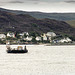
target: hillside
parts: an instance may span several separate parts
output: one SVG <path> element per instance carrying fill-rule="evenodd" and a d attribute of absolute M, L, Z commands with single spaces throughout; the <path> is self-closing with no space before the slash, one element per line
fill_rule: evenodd
<path fill-rule="evenodd" d="M 38 19 L 49 18 L 50 19 L 54 19 L 62 21 L 75 20 L 75 13 L 49 13 L 37 12 L 29 12 L 16 10 L 11 10 L 0 8 L 1 11 L 4 11 L 17 14 L 28 14 Z"/>
<path fill-rule="evenodd" d="M 24 31 L 30 32 L 34 31 L 35 32 L 40 33 L 52 31 L 58 34 L 67 34 L 71 36 L 75 37 L 75 28 L 72 28 L 70 25 L 63 21 L 60 21 L 52 19 L 46 19 L 48 18 L 42 19 L 37 19 L 27 14 L 17 14 L 19 15 L 15 14 L 2 11 L 0 11 L 0 32 L 6 32 L 10 31 L 17 32 L 26 32 Z"/>
<path fill-rule="evenodd" d="M 75 20 L 70 20 L 72 21 L 66 21 L 67 23 L 71 25 L 71 26 L 75 28 Z"/>

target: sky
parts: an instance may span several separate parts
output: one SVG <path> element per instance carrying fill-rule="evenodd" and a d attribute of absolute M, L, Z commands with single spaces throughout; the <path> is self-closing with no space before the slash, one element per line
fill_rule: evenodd
<path fill-rule="evenodd" d="M 54 12 L 62 12 L 60 13 L 65 12 L 75 12 L 75 0 L 0 0 L 0 8 L 4 8 L 13 10 L 17 10 L 30 11 L 37 11 L 50 13 L 51 11 L 51 13 Z"/>

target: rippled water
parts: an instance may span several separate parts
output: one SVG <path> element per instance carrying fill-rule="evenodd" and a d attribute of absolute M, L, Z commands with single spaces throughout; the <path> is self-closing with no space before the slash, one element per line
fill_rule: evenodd
<path fill-rule="evenodd" d="M 33 46 L 35 45 L 27 45 L 27 48 L 29 52 L 24 54 L 10 54 L 6 53 L 6 46 L 4 45 L 0 45 L 0 75 L 75 75 L 75 45 L 73 46 L 51 46 L 37 45 Z"/>

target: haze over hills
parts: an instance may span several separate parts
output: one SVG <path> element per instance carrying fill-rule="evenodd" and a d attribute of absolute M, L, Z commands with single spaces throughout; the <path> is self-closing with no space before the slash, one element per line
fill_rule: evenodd
<path fill-rule="evenodd" d="M 17 14 L 4 11 L 0 11 L 0 32 L 6 32 L 10 31 L 17 32 L 26 32 L 24 31 L 28 32 L 32 32 L 33 31 L 39 33 L 47 32 L 52 31 L 58 34 L 66 34 L 70 36 L 75 37 L 75 28 L 71 27 L 70 25 L 63 21 L 60 21 L 52 19 L 44 18 L 46 19 L 37 19 L 27 14 Z"/>
<path fill-rule="evenodd" d="M 2 8 L 0 8 L 1 11 L 5 11 L 17 14 L 28 14 L 38 19 L 49 18 L 50 19 L 54 19 L 62 21 L 73 20 L 75 20 L 75 13 L 49 13 L 37 12 L 29 12 L 16 10 L 10 10 Z"/>

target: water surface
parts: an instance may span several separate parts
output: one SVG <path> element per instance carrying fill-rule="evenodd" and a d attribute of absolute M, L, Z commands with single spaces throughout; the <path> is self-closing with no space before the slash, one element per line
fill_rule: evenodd
<path fill-rule="evenodd" d="M 24 54 L 8 54 L 6 51 L 6 46 L 4 45 L 0 45 L 0 75 L 75 75 L 75 45 L 71 46 L 52 46 L 36 45 L 27 45 L 27 48 L 29 52 Z M 15 44 L 13 47 L 16 46 Z"/>

